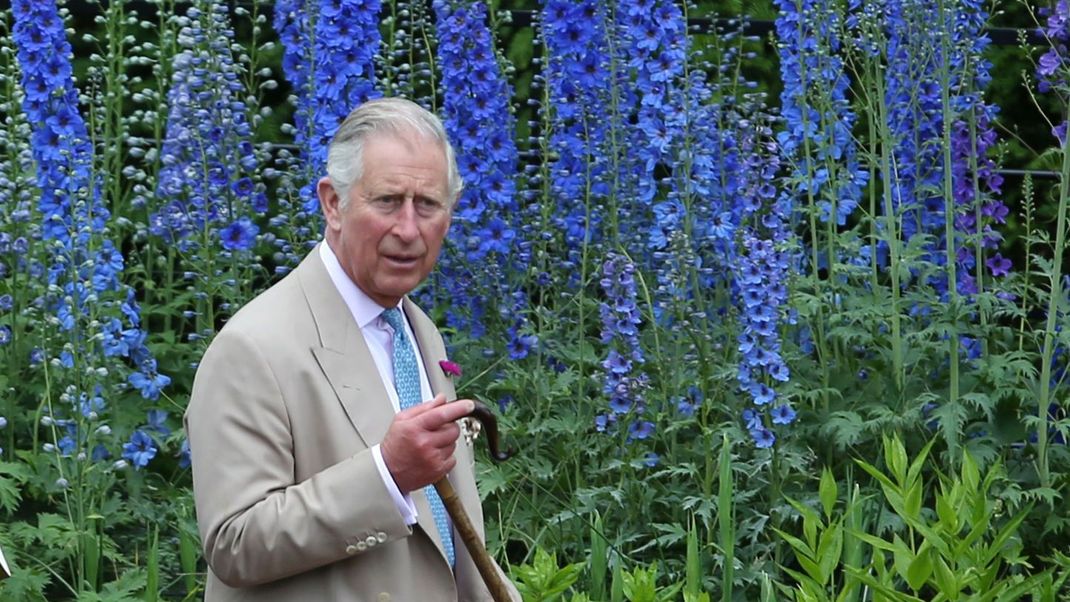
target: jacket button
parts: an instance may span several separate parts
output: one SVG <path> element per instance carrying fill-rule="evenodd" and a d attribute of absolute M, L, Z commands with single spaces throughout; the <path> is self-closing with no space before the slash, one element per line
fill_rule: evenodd
<path fill-rule="evenodd" d="M 369 535 L 365 540 L 365 544 L 366 543 L 368 547 L 372 547 L 378 543 L 377 537 Z"/>
<path fill-rule="evenodd" d="M 379 532 L 375 535 L 379 543 L 385 543 L 388 539 L 387 535 L 383 532 Z"/>
<path fill-rule="evenodd" d="M 365 551 L 367 547 L 366 543 L 363 541 L 358 541 L 355 545 L 358 551 Z"/>
<path fill-rule="evenodd" d="M 389 602 L 391 601 L 391 597 L 389 593 L 383 592 L 379 594 L 377 598 L 379 602 Z"/>
<path fill-rule="evenodd" d="M 358 551 L 358 550 L 357 546 L 353 545 L 348 545 L 345 549 L 346 554 L 351 555 L 355 555 Z"/>

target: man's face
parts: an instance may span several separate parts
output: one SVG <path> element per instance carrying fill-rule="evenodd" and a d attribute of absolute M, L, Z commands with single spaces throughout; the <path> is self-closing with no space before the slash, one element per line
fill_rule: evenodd
<path fill-rule="evenodd" d="M 436 142 L 413 135 L 373 134 L 365 142 L 363 152 L 363 175 L 348 190 L 348 206 L 343 207 L 328 178 L 319 180 L 318 192 L 327 224 L 326 238 L 345 272 L 359 288 L 382 307 L 395 307 L 401 297 L 413 290 L 433 269 L 451 220 L 451 204 L 448 195 L 447 164 L 444 151 Z"/>

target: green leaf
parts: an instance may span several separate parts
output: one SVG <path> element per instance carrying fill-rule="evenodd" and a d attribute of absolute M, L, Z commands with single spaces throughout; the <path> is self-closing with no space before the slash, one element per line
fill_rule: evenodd
<path fill-rule="evenodd" d="M 631 602 L 657 602 L 656 577 L 657 572 L 656 565 L 652 565 L 649 569 L 641 567 L 637 567 L 631 572 L 626 572 L 622 573 L 623 581 L 623 589 L 625 598 Z"/>
<path fill-rule="evenodd" d="M 609 556 L 609 543 L 604 534 L 602 519 L 596 510 L 593 514 L 594 518 L 590 531 L 590 553 L 591 557 L 590 568 L 590 580 L 589 589 L 592 596 L 597 600 L 601 600 L 605 598 L 606 579 Z"/>
<path fill-rule="evenodd" d="M 695 600 L 702 589 L 702 559 L 699 552 L 699 536 L 695 518 L 693 514 L 690 518 L 689 527 L 687 537 L 686 553 L 685 576 L 685 586 L 684 590 L 685 598 L 690 595 Z"/>
<path fill-rule="evenodd" d="M 905 577 L 908 584 L 914 591 L 920 591 L 927 581 L 933 572 L 933 568 L 929 551 L 931 549 L 923 545 L 920 551 L 910 563 L 906 571 Z"/>
<path fill-rule="evenodd" d="M 821 479 L 819 485 L 819 498 L 822 504 L 824 512 L 826 518 L 830 518 L 838 497 L 838 486 L 830 470 L 827 467 L 823 469 Z"/>
<path fill-rule="evenodd" d="M 822 586 L 828 583 L 836 567 L 839 563 L 841 557 L 843 546 L 843 531 L 838 521 L 828 526 L 824 532 L 820 535 L 820 543 L 818 549 L 818 559 L 820 572 L 823 578 Z"/>
<path fill-rule="evenodd" d="M 934 564 L 934 579 L 940 592 L 949 600 L 957 600 L 961 589 L 961 585 L 958 578 L 946 563 L 943 558 L 937 555 Z"/>

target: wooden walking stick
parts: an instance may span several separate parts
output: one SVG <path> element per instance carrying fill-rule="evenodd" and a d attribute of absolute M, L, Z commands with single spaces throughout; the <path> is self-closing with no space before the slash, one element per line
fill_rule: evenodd
<path fill-rule="evenodd" d="M 481 538 L 468 516 L 460 499 L 446 476 L 433 483 L 457 531 L 495 602 L 513 602 L 503 578 L 487 551 Z M 468 415 L 479 421 L 486 433 L 492 459 L 496 462 L 504 461 L 512 454 L 512 450 L 502 452 L 499 447 L 498 431 L 496 418 L 485 405 L 477 401 L 474 410 Z"/>

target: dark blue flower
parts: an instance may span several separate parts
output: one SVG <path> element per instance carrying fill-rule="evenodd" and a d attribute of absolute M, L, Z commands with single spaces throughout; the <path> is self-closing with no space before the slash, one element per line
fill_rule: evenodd
<path fill-rule="evenodd" d="M 628 434 L 629 440 L 641 440 L 649 438 L 654 433 L 654 425 L 652 422 L 644 420 L 636 420 L 629 425 Z"/>
<path fill-rule="evenodd" d="M 220 230 L 220 237 L 222 246 L 226 249 L 232 251 L 242 251 L 250 249 L 256 241 L 256 237 L 259 232 L 259 227 L 247 217 L 242 217 Z"/>
<path fill-rule="evenodd" d="M 771 413 L 773 424 L 786 425 L 793 423 L 797 415 L 790 405 L 784 404 L 773 409 Z"/>
<path fill-rule="evenodd" d="M 153 439 L 142 430 L 136 430 L 131 436 L 130 440 L 123 445 L 123 450 L 122 457 L 127 460 L 138 469 L 143 468 L 154 458 L 157 452 L 157 448 Z"/>
<path fill-rule="evenodd" d="M 109 459 L 111 456 L 111 452 L 102 444 L 96 444 L 92 450 L 90 457 L 93 462 L 100 462 Z"/>
<path fill-rule="evenodd" d="M 756 447 L 760 449 L 764 449 L 772 447 L 777 439 L 771 430 L 762 427 L 750 431 L 751 435 Z"/>

